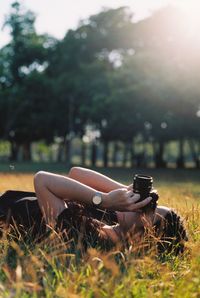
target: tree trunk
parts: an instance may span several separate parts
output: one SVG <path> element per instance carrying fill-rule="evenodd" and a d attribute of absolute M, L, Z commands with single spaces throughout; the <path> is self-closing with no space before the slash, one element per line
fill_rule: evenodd
<path fill-rule="evenodd" d="M 108 165 L 108 156 L 109 142 L 108 141 L 104 141 L 104 146 L 103 157 L 103 161 L 104 167 L 107 167 Z"/>
<path fill-rule="evenodd" d="M 66 164 L 68 169 L 70 169 L 72 165 L 72 148 L 71 139 L 67 138 L 65 144 L 65 158 Z"/>
<path fill-rule="evenodd" d="M 19 144 L 15 143 L 17 142 L 11 141 L 11 151 L 9 159 L 11 161 L 16 161 L 18 160 L 19 146 L 20 148 Z"/>
<path fill-rule="evenodd" d="M 158 150 L 157 150 L 155 158 L 156 158 L 156 162 L 155 160 L 156 166 L 158 168 L 164 168 L 166 167 L 166 163 L 163 157 L 164 153 L 164 149 L 165 143 L 162 141 L 161 140 L 158 144 Z"/>
<path fill-rule="evenodd" d="M 198 140 L 198 156 L 200 159 L 200 140 Z"/>
<path fill-rule="evenodd" d="M 128 143 L 124 143 L 123 158 L 123 167 L 126 167 L 127 161 L 128 159 L 129 145 Z"/>
<path fill-rule="evenodd" d="M 118 143 L 116 142 L 114 142 L 113 150 L 112 161 L 113 166 L 115 166 L 116 168 L 117 164 L 117 155 L 119 147 L 118 149 Z"/>
<path fill-rule="evenodd" d="M 184 168 L 185 164 L 184 166 L 184 140 L 181 138 L 179 141 L 179 155 L 177 159 L 177 167 L 180 168 Z"/>
<path fill-rule="evenodd" d="M 91 153 L 91 162 L 93 167 L 97 166 L 96 165 L 97 157 L 97 144 L 94 140 L 94 142 L 92 142 Z"/>
<path fill-rule="evenodd" d="M 189 144 L 191 153 L 193 158 L 194 164 L 195 162 L 195 167 L 198 168 L 200 167 L 200 161 L 198 156 L 198 152 L 196 152 L 195 145 L 193 140 L 189 140 Z"/>
<path fill-rule="evenodd" d="M 27 143 L 22 144 L 22 157 L 23 161 L 31 161 L 31 143 L 27 142 Z"/>
<path fill-rule="evenodd" d="M 156 142 L 154 141 L 152 141 L 153 155 L 153 160 L 155 164 L 156 167 L 156 161 L 157 149 Z"/>
<path fill-rule="evenodd" d="M 82 166 L 85 166 L 86 162 L 86 143 L 82 141 L 81 150 L 81 162 Z"/>
<path fill-rule="evenodd" d="M 63 161 L 64 149 L 64 143 L 62 142 L 60 143 L 59 143 L 58 147 L 57 162 L 62 162 Z"/>
<path fill-rule="evenodd" d="M 134 168 L 135 166 L 135 156 L 134 147 L 134 143 L 130 145 L 130 149 L 131 163 L 131 168 Z"/>

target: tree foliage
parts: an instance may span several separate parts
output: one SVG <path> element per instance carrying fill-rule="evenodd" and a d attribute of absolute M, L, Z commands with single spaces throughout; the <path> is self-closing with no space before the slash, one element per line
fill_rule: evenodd
<path fill-rule="evenodd" d="M 199 66 L 199 44 L 195 47 L 189 46 L 194 42 L 189 34 L 184 34 L 186 27 L 181 16 L 182 12 L 173 7 L 168 7 L 156 12 L 149 17 L 136 23 L 130 10 L 126 7 L 121 7 L 117 9 L 105 9 L 99 13 L 81 21 L 76 29 L 68 31 L 63 39 L 59 41 L 47 35 L 38 35 L 34 28 L 35 18 L 34 12 L 24 10 L 19 2 L 14 2 L 5 23 L 10 29 L 12 41 L 0 50 L 0 138 L 9 139 L 14 147 L 21 146 L 29 147 L 32 142 L 38 140 L 44 140 L 48 143 L 52 142 L 56 137 L 60 137 L 63 142 L 70 139 L 74 134 L 82 138 L 85 133 L 89 124 L 99 132 L 106 149 L 110 141 L 120 141 L 131 146 L 138 137 L 153 144 L 155 161 L 158 167 L 165 165 L 164 156 L 165 145 L 174 139 L 180 143 L 180 152 L 178 164 L 183 166 L 183 144 L 185 140 L 189 141 L 193 157 L 198 166 L 199 158 L 195 143 L 199 141 L 200 132 L 199 128 L 200 90 L 197 78 Z"/>

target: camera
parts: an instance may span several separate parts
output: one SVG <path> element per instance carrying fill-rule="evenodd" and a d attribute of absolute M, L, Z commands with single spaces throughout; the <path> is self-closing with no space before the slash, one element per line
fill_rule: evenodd
<path fill-rule="evenodd" d="M 134 193 L 136 193 L 140 194 L 140 198 L 138 201 L 138 202 L 142 201 L 148 197 L 152 197 L 152 199 L 150 203 L 141 209 L 145 212 L 146 211 L 155 210 L 159 196 L 157 192 L 153 187 L 153 179 L 151 176 L 136 174 L 133 179 L 133 189 Z"/>

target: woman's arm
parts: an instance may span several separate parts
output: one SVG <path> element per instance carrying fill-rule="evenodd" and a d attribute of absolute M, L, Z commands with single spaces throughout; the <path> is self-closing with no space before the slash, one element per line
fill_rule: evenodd
<path fill-rule="evenodd" d="M 92 198 L 96 193 L 96 189 L 82 183 L 71 178 L 46 172 L 41 171 L 36 174 L 34 178 L 34 185 L 39 204 L 42 211 L 48 223 L 49 221 L 56 218 L 59 214 L 65 207 L 64 202 L 65 200 L 76 201 L 88 204 L 92 204 Z M 133 191 L 125 189 L 116 189 L 107 193 L 102 192 L 102 196 L 103 200 L 101 205 L 103 209 L 104 208 L 112 210 L 131 211 L 142 208 L 144 206 L 149 203 L 151 199 L 148 198 L 141 202 L 137 202 L 139 198 L 136 193 L 133 197 Z"/>
<path fill-rule="evenodd" d="M 95 189 L 106 193 L 116 189 L 122 188 L 126 188 L 127 186 L 116 181 L 104 175 L 92 170 L 80 167 L 73 167 L 70 171 L 68 176 L 71 178 L 76 180 Z"/>

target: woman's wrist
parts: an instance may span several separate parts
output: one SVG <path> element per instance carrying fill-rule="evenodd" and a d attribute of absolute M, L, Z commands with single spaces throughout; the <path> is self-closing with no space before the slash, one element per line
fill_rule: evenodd
<path fill-rule="evenodd" d="M 101 207 L 105 209 L 110 209 L 111 206 L 109 197 L 109 193 L 102 193 L 102 200 Z"/>

